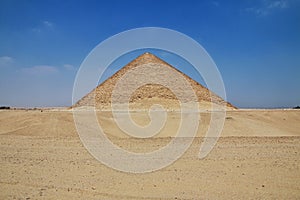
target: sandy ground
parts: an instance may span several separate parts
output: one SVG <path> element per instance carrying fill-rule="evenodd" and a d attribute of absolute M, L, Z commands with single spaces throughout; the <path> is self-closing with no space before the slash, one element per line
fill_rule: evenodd
<path fill-rule="evenodd" d="M 158 171 L 144 174 L 132 174 L 117 171 L 107 167 L 93 158 L 83 146 L 75 129 L 72 113 L 67 111 L 17 111 L 0 111 L 0 199 L 300 199 L 300 110 L 250 110 L 228 111 L 223 132 L 217 144 L 208 156 L 203 159 L 198 159 L 199 146 L 203 141 L 203 136 L 210 119 L 210 112 L 201 114 L 201 123 L 198 134 L 190 148 L 181 158 L 171 165 Z M 112 120 L 111 113 L 107 112 L 98 113 L 98 119 L 108 137 L 116 144 L 125 149 L 135 152 L 147 152 L 161 147 L 168 143 L 174 131 L 178 126 L 179 115 L 175 112 L 169 113 L 168 122 L 162 132 L 151 139 L 137 139 L 131 138 L 118 129 Z M 137 123 L 142 125 L 147 123 L 149 119 L 146 113 L 134 112 L 133 117 Z"/>

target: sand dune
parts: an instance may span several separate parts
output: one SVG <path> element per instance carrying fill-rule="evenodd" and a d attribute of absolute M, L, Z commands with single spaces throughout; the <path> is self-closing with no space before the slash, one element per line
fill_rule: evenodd
<path fill-rule="evenodd" d="M 202 136 L 207 127 L 210 117 L 210 112 L 201 113 L 201 123 L 198 136 L 185 154 L 173 164 L 159 171 L 143 174 L 132 174 L 120 172 L 109 168 L 94 159 L 83 146 L 76 132 L 71 111 L 16 111 L 0 111 L 1 162 L 0 169 L 0 199 L 143 199 L 275 199 L 300 199 L 300 155 L 300 112 L 296 110 L 251 110 L 231 111 L 227 112 L 224 129 L 217 144 L 209 155 L 204 159 L 197 159 L 199 147 L 203 140 Z M 151 139 L 134 139 L 121 132 L 113 123 L 111 113 L 102 111 L 98 116 L 99 121 L 108 137 L 116 144 L 125 149 L 135 152 L 147 152 L 162 147 L 170 141 L 170 137 L 178 125 L 179 115 L 174 112 L 169 114 L 167 124 L 160 134 Z M 134 112 L 133 117 L 137 123 L 142 125 L 148 123 L 149 119 L 145 112 Z"/>

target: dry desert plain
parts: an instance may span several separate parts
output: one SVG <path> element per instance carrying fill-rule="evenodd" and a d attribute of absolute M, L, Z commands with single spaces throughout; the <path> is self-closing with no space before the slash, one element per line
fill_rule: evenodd
<path fill-rule="evenodd" d="M 228 111 L 223 131 L 216 145 L 207 157 L 201 160 L 197 158 L 199 147 L 203 140 L 203 134 L 207 128 L 210 118 L 210 112 L 201 113 L 201 122 L 198 134 L 190 147 L 182 157 L 171 165 L 154 172 L 142 174 L 136 174 L 120 172 L 106 166 L 93 158 L 83 146 L 76 131 L 71 110 L 55 109 L 49 110 L 10 110 L 0 111 L 0 199 L 300 199 L 300 110 L 240 110 Z M 169 112 L 167 123 L 160 134 L 150 139 L 140 139 L 132 138 L 122 133 L 114 123 L 110 112 L 98 112 L 98 120 L 108 137 L 116 144 L 125 149 L 135 152 L 147 152 L 165 146 L 170 140 L 180 117 L 176 112 Z M 149 119 L 145 112 L 134 112 L 133 117 L 137 123 L 144 124 L 148 123 Z"/>

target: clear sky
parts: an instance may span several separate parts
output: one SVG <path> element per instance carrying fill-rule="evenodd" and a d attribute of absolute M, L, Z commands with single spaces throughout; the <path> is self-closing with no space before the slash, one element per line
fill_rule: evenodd
<path fill-rule="evenodd" d="M 170 1 L 164 0 L 110 1 L 50 1 L 0 0 L 0 105 L 24 107 L 55 106 L 71 106 L 73 83 L 78 69 L 84 59 L 91 50 L 102 41 L 113 35 L 129 29 L 141 27 L 166 27 L 184 33 L 199 42 L 207 51 L 216 63 L 223 78 L 227 94 L 227 99 L 233 104 L 239 107 L 292 107 L 300 104 L 300 0 L 252 0 L 230 1 Z M 166 60 L 188 75 L 193 76 L 193 71 L 183 64 L 182 66 L 171 59 Z M 123 59 L 119 64 L 126 64 L 127 59 Z"/>

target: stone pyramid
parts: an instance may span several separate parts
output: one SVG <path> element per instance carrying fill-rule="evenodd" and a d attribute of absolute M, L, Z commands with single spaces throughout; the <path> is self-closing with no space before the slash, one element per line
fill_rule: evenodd
<path fill-rule="evenodd" d="M 89 107 L 91 106 L 97 109 L 109 109 L 111 104 L 113 90 L 120 79 L 129 71 L 144 65 L 151 63 L 151 64 L 147 70 L 147 75 L 167 80 L 170 79 L 176 79 L 176 77 L 170 77 L 170 73 L 164 72 L 164 70 L 159 70 L 155 69 L 155 65 L 165 66 L 169 70 L 183 76 L 191 86 L 195 93 L 199 103 L 199 107 L 205 109 L 209 109 L 212 103 L 218 105 L 225 104 L 228 109 L 236 109 L 230 103 L 226 102 L 221 98 L 203 86 L 169 64 L 154 55 L 150 53 L 144 53 L 126 65 L 109 78 L 99 85 L 75 104 L 71 107 L 80 107 L 85 106 Z M 178 99 L 172 91 L 164 86 L 158 84 L 150 83 L 142 86 L 136 89 L 131 95 L 129 102 L 130 108 L 135 109 L 147 109 L 154 104 L 159 104 L 163 106 L 167 109 L 176 109 L 180 107 Z M 179 93 L 184 91 L 180 85 L 175 85 L 175 88 Z M 185 100 L 189 102 L 189 99 Z"/>

